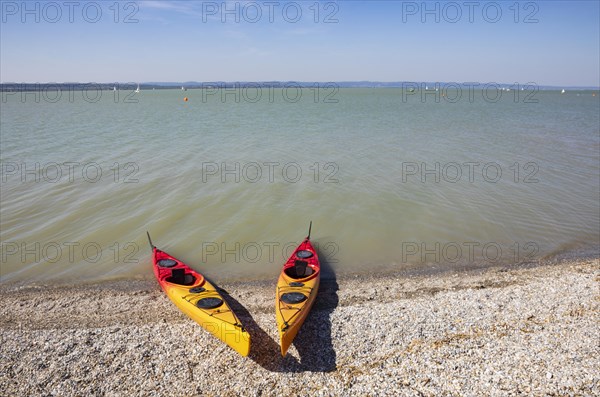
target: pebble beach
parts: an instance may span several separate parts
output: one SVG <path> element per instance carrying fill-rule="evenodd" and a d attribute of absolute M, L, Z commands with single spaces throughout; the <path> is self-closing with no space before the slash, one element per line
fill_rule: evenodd
<path fill-rule="evenodd" d="M 252 335 L 251 356 L 242 357 L 178 311 L 153 280 L 124 280 L 77 286 L 1 286 L 0 329 L 0 396 L 210 396 L 331 395 L 364 396 L 383 395 L 416 396 L 600 396 L 600 263 L 598 258 L 566 261 L 524 268 L 508 267 L 424 276 L 381 275 L 376 277 L 331 275 L 323 278 L 316 303 L 285 358 L 280 357 L 274 311 L 274 282 L 221 283 L 228 302 Z"/>

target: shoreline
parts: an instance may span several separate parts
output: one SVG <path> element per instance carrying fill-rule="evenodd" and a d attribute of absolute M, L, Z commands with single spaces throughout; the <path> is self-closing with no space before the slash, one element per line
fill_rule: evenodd
<path fill-rule="evenodd" d="M 545 394 L 600 395 L 600 386 L 597 329 L 600 319 L 600 260 L 595 259 L 568 259 L 525 266 L 507 266 L 431 275 L 376 274 L 323 277 L 316 303 L 286 357 L 280 358 L 273 305 L 275 281 L 225 282 L 217 284 L 227 291 L 225 298 L 253 337 L 250 357 L 241 357 L 180 312 L 167 298 L 154 280 L 121 280 L 75 286 L 0 286 L 2 302 L 0 321 L 0 394 L 5 395 L 129 395 L 258 395 L 287 394 L 352 395 L 395 394 L 407 396 Z"/>
<path fill-rule="evenodd" d="M 500 269 L 515 270 L 539 267 L 558 266 L 565 262 L 582 261 L 600 258 L 600 245 L 578 249 L 573 249 L 549 256 L 516 263 L 504 262 L 500 263 L 482 262 L 456 263 L 422 263 L 400 264 L 396 270 L 391 269 L 391 265 L 375 266 L 375 270 L 368 272 L 359 272 L 355 270 L 343 273 L 341 268 L 321 261 L 322 269 L 322 279 L 330 279 L 345 280 L 359 277 L 372 281 L 380 279 L 386 280 L 391 277 L 412 278 L 419 277 L 435 279 L 445 277 L 450 274 L 459 274 L 467 276 Z M 74 278 L 53 279 L 28 282 L 22 279 L 6 281 L 0 281 L 0 294 L 10 291 L 45 289 L 52 289 L 103 288 L 130 289 L 132 285 L 141 288 L 150 288 L 157 285 L 149 261 L 148 270 L 143 275 L 133 276 L 116 276 L 112 278 L 95 279 L 85 279 L 81 280 Z M 276 283 L 279 273 L 275 274 L 270 277 L 263 276 L 246 280 L 241 276 L 226 276 L 222 278 L 208 275 L 201 269 L 194 267 L 195 270 L 202 274 L 214 284 L 237 286 L 253 285 L 266 286 Z"/>

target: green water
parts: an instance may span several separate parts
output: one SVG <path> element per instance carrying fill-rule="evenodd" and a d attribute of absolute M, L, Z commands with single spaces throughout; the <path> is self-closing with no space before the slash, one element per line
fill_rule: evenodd
<path fill-rule="evenodd" d="M 248 279 L 275 278 L 287 254 L 306 234 L 309 220 L 313 220 L 313 236 L 321 255 L 338 273 L 347 271 L 368 273 L 383 270 L 483 266 L 529 261 L 579 249 L 597 251 L 600 237 L 600 101 L 592 92 L 536 92 L 534 104 L 508 91 L 496 103 L 486 99 L 477 90 L 472 101 L 465 96 L 453 103 L 444 97 L 404 95 L 401 89 L 377 89 L 303 90 L 301 99 L 278 88 L 256 100 L 251 92 L 210 95 L 201 90 L 165 90 L 113 93 L 106 90 L 98 101 L 85 100 L 79 91 L 50 103 L 47 97 L 17 94 L 3 97 L 1 112 L 1 282 L 95 281 L 108 278 L 151 277 L 150 255 L 144 232 L 150 231 L 155 244 L 206 274 L 219 279 Z"/>

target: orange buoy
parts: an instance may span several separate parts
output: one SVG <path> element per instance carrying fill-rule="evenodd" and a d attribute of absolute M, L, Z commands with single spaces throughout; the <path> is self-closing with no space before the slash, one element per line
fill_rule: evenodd
<path fill-rule="evenodd" d="M 187 102 L 188 101 L 188 97 L 184 97 L 184 101 Z"/>

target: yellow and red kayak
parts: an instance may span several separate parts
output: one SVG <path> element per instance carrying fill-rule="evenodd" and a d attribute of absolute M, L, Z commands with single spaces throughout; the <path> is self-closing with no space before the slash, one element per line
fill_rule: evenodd
<path fill-rule="evenodd" d="M 250 335 L 246 331 L 237 317 L 214 286 L 199 273 L 195 271 L 179 260 L 154 246 L 148 233 L 148 237 L 152 250 L 152 257 L 154 273 L 162 289 L 175 305 L 183 312 L 216 337 L 224 342 L 243 356 L 248 356 L 250 349 Z"/>
<path fill-rule="evenodd" d="M 320 265 L 317 253 L 310 241 L 311 222 L 308 235 L 296 249 L 284 265 L 278 281 L 276 293 L 276 315 L 280 338 L 281 354 L 285 356 L 289 347 L 307 316 L 316 298 L 320 280 Z"/>

